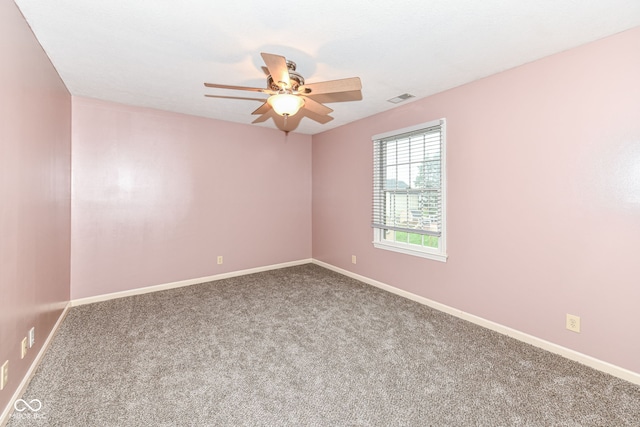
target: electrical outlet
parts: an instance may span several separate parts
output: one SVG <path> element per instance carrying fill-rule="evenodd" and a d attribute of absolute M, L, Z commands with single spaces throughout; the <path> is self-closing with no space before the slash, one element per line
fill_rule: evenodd
<path fill-rule="evenodd" d="M 28 335 L 29 341 L 29 348 L 31 348 L 34 346 L 35 342 L 35 327 L 32 327 L 29 331 Z"/>
<path fill-rule="evenodd" d="M 566 329 L 578 333 L 580 332 L 580 317 L 575 315 L 567 314 L 566 317 Z"/>
<path fill-rule="evenodd" d="M 351 259 L 352 264 L 356 264 L 357 260 L 355 255 L 352 255 L 352 261 Z"/>
<path fill-rule="evenodd" d="M 219 265 L 223 264 L 223 256 L 218 256 L 217 259 L 217 264 Z"/>
<path fill-rule="evenodd" d="M 26 356 L 28 347 L 28 340 L 26 336 L 21 342 L 21 357 L 22 359 Z"/>
<path fill-rule="evenodd" d="M 8 382 L 8 366 L 9 362 L 8 360 L 4 362 L 4 363 L 0 369 L 0 390 L 4 389 L 5 386 Z"/>

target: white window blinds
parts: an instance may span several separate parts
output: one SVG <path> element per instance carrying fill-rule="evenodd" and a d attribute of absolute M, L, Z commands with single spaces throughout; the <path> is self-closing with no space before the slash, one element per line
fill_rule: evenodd
<path fill-rule="evenodd" d="M 442 171 L 443 131 L 441 122 L 435 125 L 391 136 L 385 136 L 374 140 L 374 152 L 373 203 L 372 226 L 384 230 L 392 230 L 440 237 L 442 233 L 443 176 Z"/>

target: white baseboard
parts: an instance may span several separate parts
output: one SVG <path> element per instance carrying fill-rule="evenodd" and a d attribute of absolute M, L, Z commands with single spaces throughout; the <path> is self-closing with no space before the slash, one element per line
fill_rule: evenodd
<path fill-rule="evenodd" d="M 314 259 L 313 263 L 328 269 L 371 285 L 409 299 L 476 324 L 534 346 L 556 354 L 635 384 L 640 385 L 640 374 L 567 348 L 545 340 L 494 322 L 412 293 L 346 270 L 318 260 Z"/>
<path fill-rule="evenodd" d="M 46 339 L 24 377 L 11 398 L 9 405 L 5 408 L 0 416 L 0 426 L 5 426 L 14 410 L 14 403 L 24 392 L 39 364 L 42 358 L 46 352 L 51 342 L 62 322 L 66 316 L 70 307 L 70 303 L 67 303 Z"/>
<path fill-rule="evenodd" d="M 72 300 L 70 303 L 72 307 L 120 298 L 165 290 L 188 286 L 235 277 L 289 267 L 305 264 L 312 263 L 312 259 L 303 259 L 289 262 L 253 268 L 192 279 L 151 286 L 129 290 L 77 299 Z"/>

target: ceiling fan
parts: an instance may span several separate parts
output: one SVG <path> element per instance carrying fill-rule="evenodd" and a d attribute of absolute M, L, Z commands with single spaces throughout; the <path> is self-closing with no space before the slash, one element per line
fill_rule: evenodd
<path fill-rule="evenodd" d="M 267 81 L 267 89 L 209 83 L 204 83 L 205 87 L 259 92 L 271 95 L 267 98 L 247 98 L 212 95 L 206 94 L 207 97 L 255 100 L 265 102 L 251 114 L 260 115 L 252 123 L 260 123 L 272 118 L 279 129 L 287 133 L 297 128 L 302 118 L 306 117 L 323 124 L 334 119 L 329 115 L 333 110 L 321 103 L 354 101 L 362 99 L 360 78 L 356 77 L 306 84 L 304 78 L 296 70 L 296 64 L 282 56 L 266 53 L 260 53 L 266 65 Z"/>

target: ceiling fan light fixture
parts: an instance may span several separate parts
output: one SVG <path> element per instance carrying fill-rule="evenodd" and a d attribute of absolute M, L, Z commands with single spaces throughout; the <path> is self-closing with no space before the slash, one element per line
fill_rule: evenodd
<path fill-rule="evenodd" d="M 281 93 L 270 96 L 267 101 L 278 115 L 283 116 L 292 116 L 296 114 L 304 104 L 304 100 L 299 96 L 294 95 L 289 93 Z"/>

